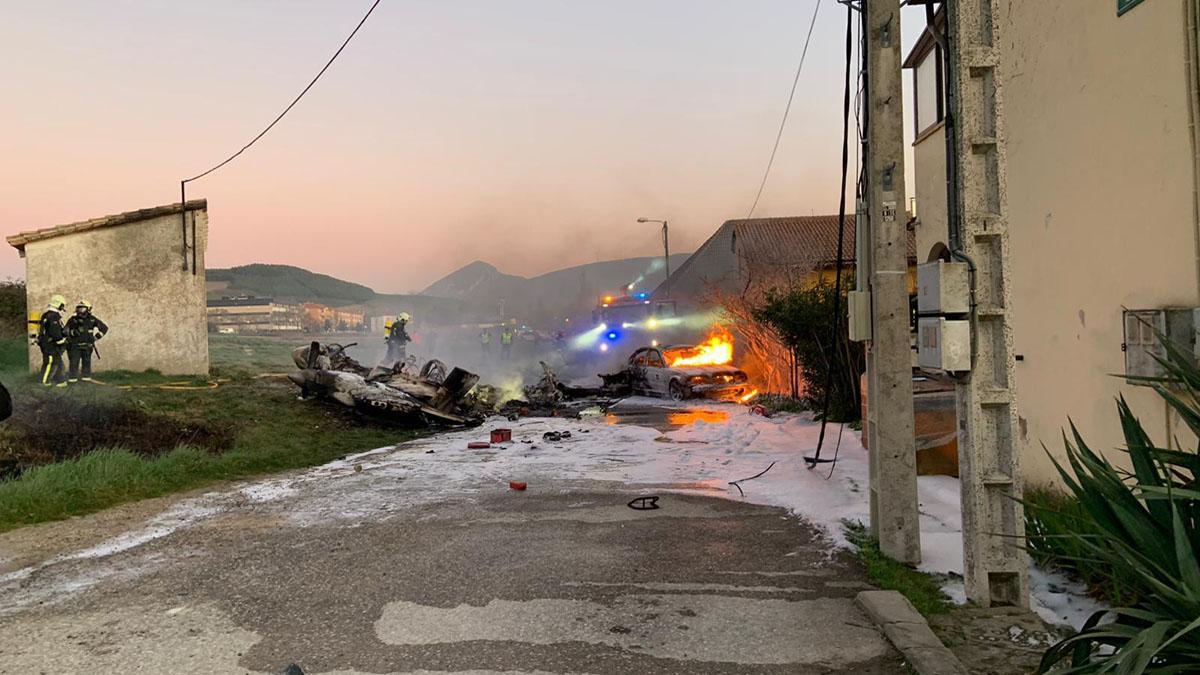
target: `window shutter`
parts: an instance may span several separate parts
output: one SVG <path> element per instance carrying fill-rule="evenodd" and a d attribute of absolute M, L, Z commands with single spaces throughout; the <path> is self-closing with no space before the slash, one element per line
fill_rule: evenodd
<path fill-rule="evenodd" d="M 1127 12 L 1144 0 L 1117 0 L 1117 15 L 1120 16 Z"/>

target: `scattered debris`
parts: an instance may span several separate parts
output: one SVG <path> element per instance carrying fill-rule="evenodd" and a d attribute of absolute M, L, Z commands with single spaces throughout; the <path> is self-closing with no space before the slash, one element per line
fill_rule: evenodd
<path fill-rule="evenodd" d="M 640 496 L 628 502 L 627 506 L 632 509 L 637 510 L 655 510 L 660 508 L 658 504 L 659 496 Z"/>
<path fill-rule="evenodd" d="M 565 430 L 563 431 L 548 431 L 543 434 L 543 440 L 550 442 L 558 442 L 570 438 L 572 434 L 570 431 Z"/>
<path fill-rule="evenodd" d="M 467 442 L 467 449 L 486 449 L 491 447 L 490 443 L 486 442 L 479 441 Z"/>
<path fill-rule="evenodd" d="M 525 491 L 527 488 L 527 483 L 523 481 L 509 481 L 509 486 L 512 490 L 519 491 Z"/>
<path fill-rule="evenodd" d="M 490 440 L 493 444 L 512 442 L 512 430 L 508 428 L 498 428 L 491 431 Z"/>
<path fill-rule="evenodd" d="M 616 382 L 610 385 L 607 380 L 603 387 L 578 387 L 566 385 L 560 382 L 552 369 L 544 362 L 540 362 L 544 374 L 535 384 L 525 386 L 523 390 L 525 400 L 511 400 L 500 406 L 500 411 L 512 421 L 522 417 L 567 417 L 578 418 L 583 411 L 595 408 L 606 409 L 631 393 L 629 388 Z"/>

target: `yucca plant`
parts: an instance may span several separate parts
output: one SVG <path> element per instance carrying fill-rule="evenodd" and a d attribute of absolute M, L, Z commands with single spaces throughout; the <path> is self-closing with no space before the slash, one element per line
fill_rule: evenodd
<path fill-rule="evenodd" d="M 1091 673 L 1171 673 L 1200 672 L 1200 488 L 1200 452 L 1156 447 L 1123 397 L 1118 400 L 1118 410 L 1132 472 L 1113 466 L 1107 459 L 1090 449 L 1073 424 L 1070 438 L 1064 437 L 1069 468 L 1052 458 L 1068 490 L 1077 499 L 1089 524 L 1070 536 L 1078 552 L 1074 565 L 1103 565 L 1126 585 L 1137 600 L 1133 605 L 1094 614 L 1078 634 L 1051 647 L 1042 658 L 1040 672 Z M 1163 378 L 1130 378 L 1153 387 L 1196 435 L 1200 437 L 1200 372 L 1192 356 L 1159 335 L 1167 356 L 1159 361 L 1166 371 Z"/>

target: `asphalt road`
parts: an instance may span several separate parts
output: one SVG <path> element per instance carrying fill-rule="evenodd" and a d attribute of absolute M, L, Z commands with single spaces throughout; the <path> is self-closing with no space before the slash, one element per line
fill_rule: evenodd
<path fill-rule="evenodd" d="M 537 486 L 525 492 L 471 488 L 432 501 L 378 512 L 385 515 L 331 520 L 304 516 L 317 499 L 352 501 L 375 487 L 367 472 L 351 475 L 334 489 L 319 482 L 281 500 L 257 501 L 243 488 L 205 494 L 187 526 L 109 555 L 79 555 L 79 547 L 106 541 L 138 520 L 169 524 L 180 500 L 162 500 L 0 536 L 0 673 L 278 673 L 294 662 L 307 673 L 475 672 L 628 673 L 904 673 L 899 657 L 853 603 L 854 594 L 869 586 L 851 558 L 831 552 L 814 529 L 779 509 L 661 490 L 582 481 Z M 659 510 L 637 511 L 625 505 L 634 496 L 659 493 Z"/>

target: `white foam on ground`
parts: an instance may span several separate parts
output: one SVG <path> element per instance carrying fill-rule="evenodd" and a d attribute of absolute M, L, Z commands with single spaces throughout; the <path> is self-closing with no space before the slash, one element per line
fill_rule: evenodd
<path fill-rule="evenodd" d="M 684 403 L 670 406 L 686 426 L 665 434 L 646 427 L 613 424 L 603 416 L 575 420 L 528 418 L 512 422 L 497 418 L 477 429 L 448 433 L 392 447 L 366 451 L 291 476 L 254 482 L 179 503 L 143 526 L 101 544 L 0 577 L 0 589 L 52 564 L 87 559 L 102 559 L 161 538 L 219 513 L 238 508 L 268 509 L 301 526 L 339 523 L 345 525 L 389 518 L 416 507 L 448 499 L 469 500 L 508 489 L 508 480 L 528 482 L 527 499 L 562 480 L 608 481 L 717 496 L 786 508 L 822 529 L 833 546 L 846 547 L 844 521 L 868 522 L 868 456 L 855 430 L 829 425 L 823 457 L 839 456 L 836 465 L 823 464 L 810 471 L 802 458 L 815 450 L 820 425 L 801 415 L 756 416 L 743 406 L 708 404 L 702 407 L 729 415 L 725 422 L 704 422 Z M 923 571 L 952 577 L 946 588 L 954 601 L 965 601 L 961 587 L 962 539 L 958 480 L 944 475 L 918 478 Z M 1033 569 L 1030 577 L 1035 606 L 1046 620 L 1078 626 L 1100 606 L 1059 575 Z M 467 442 L 487 439 L 492 428 L 511 427 L 514 441 L 482 450 L 467 450 Z M 548 431 L 571 431 L 571 438 L 551 443 L 541 436 Z M 775 462 L 765 475 L 741 483 L 742 494 L 728 482 L 756 475 Z"/>

